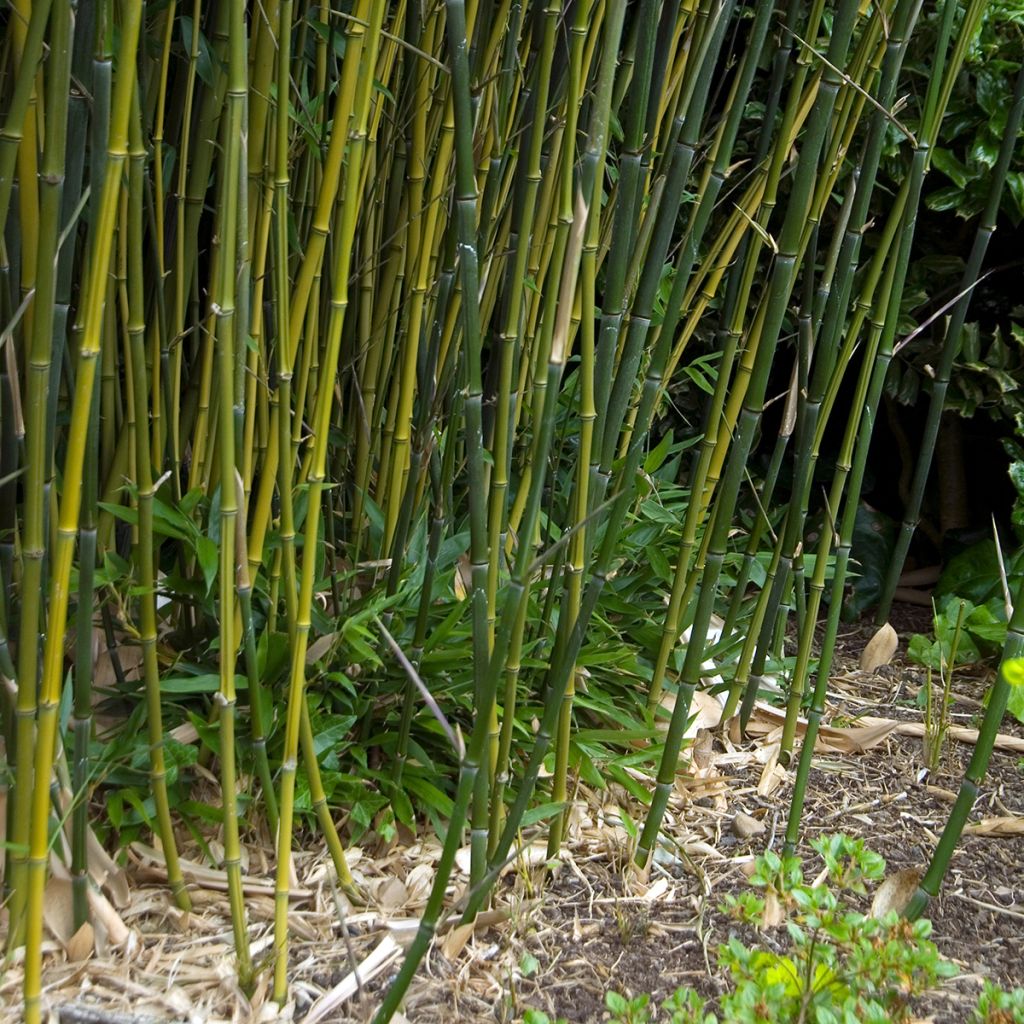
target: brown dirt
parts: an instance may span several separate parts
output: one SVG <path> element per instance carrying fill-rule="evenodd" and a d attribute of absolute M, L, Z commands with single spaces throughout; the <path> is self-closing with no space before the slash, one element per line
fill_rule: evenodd
<path fill-rule="evenodd" d="M 521 865 L 505 876 L 495 902 L 508 916 L 496 926 L 480 928 L 459 951 L 436 944 L 409 993 L 404 1016 L 415 1023 L 518 1021 L 529 1006 L 578 1024 L 605 1020 L 604 992 L 650 993 L 657 1004 L 683 984 L 714 1000 L 725 989 L 714 955 L 736 926 L 718 909 L 723 897 L 746 886 L 743 866 L 766 847 L 781 849 L 792 776 L 783 774 L 773 791 L 757 790 L 765 770 L 764 742 L 735 744 L 719 735 L 706 767 L 679 782 L 665 826 L 678 844 L 641 877 L 630 868 L 630 839 L 619 815 L 640 819 L 643 812 L 624 791 L 580 792 L 565 858 L 550 876 Z M 281 1011 L 269 1001 L 267 974 L 251 1000 L 242 996 L 233 980 L 230 931 L 221 894 L 197 887 L 197 910 L 186 919 L 169 908 L 164 890 L 136 863 L 132 904 L 121 912 L 134 934 L 128 949 L 74 964 L 52 943 L 45 978 L 51 1006 L 88 1005 L 165 1020 L 216 1021 L 302 1019 L 311 1004 L 392 935 L 403 936 L 422 908 L 438 849 L 426 841 L 354 856 L 353 872 L 371 900 L 369 909 L 349 909 L 344 924 L 323 855 L 300 854 L 296 871 L 303 894 L 296 901 L 291 1003 Z M 816 835 L 842 831 L 860 837 L 886 858 L 890 871 L 926 866 L 974 747 L 948 739 L 939 773 L 926 776 L 920 739 L 892 734 L 864 754 L 824 753 L 815 758 L 801 851 L 814 859 L 807 842 Z M 935 942 L 961 973 L 914 1007 L 921 1018 L 942 1024 L 966 1021 L 985 977 L 1009 987 L 1024 983 L 1016 946 L 1024 918 L 1024 835 L 1007 838 L 964 836 L 939 899 L 930 907 Z M 907 634 L 928 629 L 927 615 L 904 607 L 896 620 L 903 643 L 892 664 L 870 675 L 853 670 L 872 628 L 851 629 L 838 646 L 829 716 L 840 724 L 862 715 L 921 721 L 915 695 L 923 680 L 902 658 Z M 971 820 L 1024 814 L 1024 767 L 1020 753 L 996 753 Z M 956 679 L 953 724 L 975 724 L 990 677 L 961 674 Z M 323 1019 L 333 1021 L 368 1021 L 397 961 L 393 961 L 361 993 Z M 248 901 L 253 939 L 268 954 L 272 900 L 255 892 Z M 15 1020 L 21 968 L 16 963 L 0 976 L 0 1021 Z M 765 832 L 749 841 L 734 837 L 728 824 L 739 810 L 763 821 Z M 273 877 L 255 842 L 250 854 L 252 874 Z M 740 936 L 775 947 L 779 933 Z M 1024 729 L 1007 717 L 1002 731 L 1023 738 Z"/>

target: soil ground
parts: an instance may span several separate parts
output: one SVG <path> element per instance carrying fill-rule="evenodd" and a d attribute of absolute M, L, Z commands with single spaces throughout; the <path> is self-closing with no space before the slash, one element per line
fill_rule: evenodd
<path fill-rule="evenodd" d="M 603 1021 L 606 990 L 650 995 L 657 1004 L 682 985 L 714 999 L 726 989 L 714 953 L 736 925 L 718 909 L 723 897 L 746 886 L 744 866 L 766 848 L 781 849 L 793 775 L 772 766 L 770 735 L 753 742 L 706 734 L 697 742 L 699 753 L 674 792 L 665 829 L 675 842 L 643 877 L 630 868 L 630 839 L 621 817 L 643 813 L 624 790 L 580 791 L 566 854 L 551 875 L 521 862 L 503 877 L 489 922 L 468 935 L 455 928 L 435 944 L 409 994 L 403 1013 L 414 1024 L 455 1021 L 513 1023 L 531 1006 L 575 1024 Z M 333 886 L 323 854 L 298 853 L 293 909 L 291 1002 L 281 1010 L 270 1001 L 268 969 L 250 999 L 241 994 L 234 979 L 231 933 L 217 871 L 194 887 L 195 908 L 189 916 L 173 911 L 158 880 L 159 859 L 138 848 L 130 859 L 131 902 L 119 910 L 132 935 L 121 947 L 74 962 L 57 942 L 50 943 L 43 986 L 56 1021 L 125 1024 L 158 1021 L 299 1020 L 373 953 L 384 955 L 383 969 L 354 995 L 318 1019 L 365 1022 L 372 1015 L 425 900 L 438 850 L 436 843 L 406 839 L 386 851 L 351 851 L 353 873 L 370 900 L 367 908 L 352 908 Z M 1010 988 L 1024 983 L 1018 943 L 1024 922 L 1024 764 L 1020 751 L 996 751 L 971 820 L 1017 819 L 1016 835 L 969 833 L 958 848 L 941 894 L 929 909 L 935 943 L 960 972 L 913 1007 L 918 1019 L 939 1024 L 966 1022 L 985 978 Z M 818 870 L 809 839 L 841 831 L 862 838 L 887 860 L 888 873 L 926 867 L 974 748 L 947 738 L 938 773 L 925 772 L 921 739 L 892 732 L 865 752 L 826 751 L 815 756 L 802 840 L 808 878 Z M 902 642 L 892 663 L 869 674 L 855 668 L 872 627 L 851 627 L 837 649 L 828 717 L 836 725 L 866 716 L 920 722 L 916 695 L 924 676 L 904 659 L 908 634 L 929 630 L 928 612 L 903 606 L 893 618 Z M 257 957 L 270 954 L 273 901 L 269 883 L 252 882 L 246 900 Z M 976 726 L 991 675 L 957 674 L 952 724 Z M 0 1020 L 16 1020 L 21 971 L 17 961 L 0 974 Z M 249 849 L 249 874 L 271 880 L 273 873 L 257 841 Z M 758 820 L 765 829 L 746 840 L 731 825 L 738 811 Z M 1024 729 L 1007 716 L 1001 732 L 1021 741 Z M 527 851 L 526 861 L 542 862 L 543 845 Z M 770 945 L 778 940 L 766 931 L 758 940 Z"/>

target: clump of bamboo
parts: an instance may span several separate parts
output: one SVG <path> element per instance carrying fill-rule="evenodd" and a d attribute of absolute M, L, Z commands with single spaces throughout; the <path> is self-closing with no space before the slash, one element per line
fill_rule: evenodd
<path fill-rule="evenodd" d="M 382 1022 L 396 1011 L 443 915 L 457 850 L 470 847 L 470 888 L 456 912 L 471 921 L 520 841 L 528 813 L 544 804 L 549 856 L 557 858 L 570 831 L 584 679 L 614 703 L 605 734 L 664 736 L 635 857 L 643 864 L 656 851 L 716 613 L 737 641 L 725 711 L 746 721 L 793 622 L 797 638 L 781 757 L 796 757 L 796 723 L 813 689 L 786 840 L 796 844 L 815 731 L 820 722 L 875 412 L 893 353 L 920 192 L 943 112 L 983 3 L 942 4 L 922 108 L 910 126 L 897 102 L 921 7 L 913 0 L 753 3 L 741 0 L 397 3 L 358 1 L 345 11 L 307 0 L 149 5 L 41 0 L 12 6 L 0 136 L 0 579 L 0 718 L 13 787 L 6 873 L 12 949 L 24 940 L 26 1019 L 41 1020 L 42 907 L 54 827 L 51 777 L 69 747 L 75 922 L 88 917 L 94 734 L 93 627 L 142 649 L 138 686 L 111 650 L 117 696 L 144 716 L 153 822 L 174 900 L 187 907 L 177 814 L 193 780 L 166 736 L 183 711 L 206 724 L 197 756 L 219 771 L 223 858 L 240 983 L 255 983 L 244 903 L 243 843 L 275 846 L 274 999 L 287 999 L 292 848 L 305 828 L 328 847 L 339 883 L 358 899 L 342 845 L 351 809 L 317 759 L 322 716 L 353 716 L 345 771 L 381 804 L 376 827 L 420 827 L 415 787 L 425 774 L 452 804 L 433 886 L 415 939 L 377 1014 Z M 1010 158 L 1006 143 L 948 334 L 928 422 L 935 420 Z M 637 635 L 622 635 L 642 679 L 630 690 L 592 655 L 629 602 L 639 607 Z M 813 566 L 803 550 L 828 426 L 843 430 Z M 912 912 L 933 894 L 986 765 L 979 746 L 948 831 Z M 648 577 L 631 542 L 637 527 L 671 555 L 664 603 L 641 607 Z M 681 424 L 672 404 L 680 396 L 702 409 L 669 480 L 652 478 L 651 459 Z M 161 684 L 179 666 L 216 666 L 216 693 L 167 694 Z M 879 200 L 884 146 L 906 153 L 906 172 L 887 201 Z M 682 496 L 677 521 L 647 518 L 666 486 Z M 788 395 L 778 436 L 763 435 L 774 388 Z M 1000 677 L 982 736 L 994 735 L 1006 689 Z M 814 686 L 810 682 L 831 567 L 830 601 Z M 59 711 L 66 684 L 72 711 L 66 736 Z M 691 358 L 715 370 L 699 388 Z M 77 629 L 69 684 L 67 623 Z"/>

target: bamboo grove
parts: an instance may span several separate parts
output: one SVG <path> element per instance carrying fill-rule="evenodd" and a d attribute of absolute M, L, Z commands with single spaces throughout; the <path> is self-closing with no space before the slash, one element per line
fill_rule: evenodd
<path fill-rule="evenodd" d="M 414 2 L 16 0 L 5 10 L 0 145 L 0 627 L 6 832 L 4 879 L 8 950 L 25 945 L 25 1019 L 41 1020 L 42 904 L 52 856 L 71 870 L 78 922 L 89 917 L 89 832 L 111 835 L 102 795 L 113 770 L 103 751 L 126 731 L 145 729 L 145 820 L 166 860 L 170 899 L 190 905 L 177 850 L 188 837 L 179 807 L 197 759 L 220 777 L 218 821 L 241 985 L 254 983 L 239 846 L 266 835 L 275 847 L 274 998 L 287 996 L 290 866 L 295 843 L 327 842 L 339 880 L 356 900 L 343 842 L 382 820 L 439 831 L 445 847 L 419 931 L 378 1015 L 394 1013 L 450 902 L 454 854 L 469 843 L 471 884 L 455 910 L 471 919 L 524 835 L 543 834 L 557 857 L 589 728 L 648 767 L 649 789 L 622 773 L 647 808 L 635 842 L 639 866 L 655 852 L 715 614 L 725 618 L 726 713 L 747 719 L 791 624 L 798 654 L 787 678 L 783 759 L 797 771 L 786 842 L 795 847 L 813 743 L 797 743 L 797 718 L 808 709 L 811 740 L 822 714 L 873 426 L 895 345 L 918 208 L 944 110 L 985 8 L 984 0 L 681 0 Z M 627 687 L 600 686 L 616 669 L 589 655 L 597 632 L 652 586 L 650 568 L 623 546 L 639 525 L 673 553 L 644 628 L 620 639 L 638 672 Z M 948 329 L 939 382 L 947 380 L 1022 116 L 1024 87 L 1018 85 L 986 215 Z M 915 909 L 934 894 L 986 766 L 982 747 Z M 325 708 L 345 722 L 345 778 L 319 762 Z M 199 736 L 185 757 L 165 725 L 191 719 Z M 94 680 L 96 638 L 115 668 L 114 683 Z M 984 726 L 991 741 L 1006 703 L 1001 678 Z M 680 405 L 695 412 L 685 441 L 667 430 Z M 895 191 L 878 187 L 883 162 L 902 162 Z M 1024 644 L 1023 599 L 1011 624 L 1012 652 Z"/>

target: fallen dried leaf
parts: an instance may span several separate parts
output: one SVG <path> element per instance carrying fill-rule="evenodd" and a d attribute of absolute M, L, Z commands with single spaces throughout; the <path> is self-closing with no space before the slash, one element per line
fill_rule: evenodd
<path fill-rule="evenodd" d="M 878 888 L 872 901 L 871 914 L 873 918 L 879 919 L 894 911 L 901 914 L 914 894 L 921 879 L 921 872 L 915 868 L 907 868 L 887 877 Z"/>
<path fill-rule="evenodd" d="M 764 908 L 762 915 L 761 925 L 762 929 L 775 928 L 782 924 L 785 919 L 785 911 L 778 897 L 774 891 L 768 890 L 765 895 Z"/>
<path fill-rule="evenodd" d="M 404 906 L 408 899 L 408 891 L 405 885 L 398 878 L 391 878 L 384 881 L 377 892 L 377 899 L 381 907 L 387 911 L 394 911 Z"/>
<path fill-rule="evenodd" d="M 1001 733 L 996 736 L 994 743 L 994 749 L 1002 750 L 1017 753 L 1024 753 L 1024 738 Z M 957 726 L 951 726 L 947 732 L 947 736 L 961 742 L 973 745 L 977 743 L 979 733 L 977 729 Z M 897 723 L 896 732 L 903 735 L 921 737 L 925 735 L 924 723 L 906 722 Z"/>
<path fill-rule="evenodd" d="M 1024 816 L 999 816 L 981 820 L 965 827 L 964 831 L 969 834 L 996 837 L 1012 837 L 1024 834 Z"/>
<path fill-rule="evenodd" d="M 94 952 L 95 935 L 92 925 L 85 921 L 70 939 L 66 945 L 68 959 L 73 962 L 85 960 Z"/>
<path fill-rule="evenodd" d="M 696 768 L 701 770 L 706 769 L 712 764 L 713 755 L 714 736 L 710 729 L 698 729 L 691 750 L 693 761 Z"/>
<path fill-rule="evenodd" d="M 196 883 L 202 887 L 219 891 L 228 891 L 227 875 L 223 870 L 215 869 L 181 858 L 180 865 L 182 873 L 187 880 Z M 141 877 L 165 880 L 167 876 L 165 859 L 160 851 L 141 842 L 135 842 L 130 845 L 131 852 L 140 858 L 141 863 L 138 872 Z M 259 879 L 246 876 L 243 880 L 243 892 L 250 896 L 266 895 L 273 898 L 275 891 L 275 882 L 270 879 Z M 288 894 L 291 900 L 308 899 L 312 894 L 308 888 L 298 886 L 294 881 Z"/>
<path fill-rule="evenodd" d="M 337 637 L 337 633 L 333 632 L 324 635 L 315 640 L 308 648 L 306 654 L 306 664 L 311 665 L 322 659 L 328 653 L 335 642 Z"/>
<path fill-rule="evenodd" d="M 743 812 L 737 812 L 730 823 L 730 827 L 733 834 L 742 839 L 748 839 L 754 836 L 764 833 L 766 830 L 764 823 Z"/>
<path fill-rule="evenodd" d="M 896 720 L 864 717 L 859 720 L 862 725 L 851 727 L 820 726 L 814 750 L 819 753 L 862 753 L 878 745 L 894 730 L 900 731 Z M 748 734 L 766 736 L 785 723 L 785 711 L 759 701 L 747 729 Z M 802 718 L 797 721 L 797 733 L 802 736 L 806 730 L 807 722 Z"/>
<path fill-rule="evenodd" d="M 456 599 L 461 602 L 467 598 L 472 589 L 472 564 L 468 554 L 462 554 L 457 561 L 453 582 Z"/>
<path fill-rule="evenodd" d="M 304 1020 L 305 1024 L 315 1024 L 326 1017 L 341 1004 L 351 998 L 357 991 L 384 970 L 400 955 L 401 947 L 391 935 L 386 935 L 358 967 L 347 975 L 335 986 L 314 1002 Z"/>
<path fill-rule="evenodd" d="M 898 637 L 894 628 L 887 622 L 878 629 L 867 643 L 859 658 L 859 666 L 862 671 L 872 672 L 890 662 L 898 647 Z"/>
<path fill-rule="evenodd" d="M 760 797 L 765 798 L 773 794 L 788 777 L 788 772 L 783 766 L 778 764 L 776 759 L 766 764 L 758 783 L 757 792 Z"/>
<path fill-rule="evenodd" d="M 45 897 L 43 904 L 43 916 L 45 924 L 50 933 L 66 947 L 75 931 L 74 924 L 72 885 L 68 877 L 52 877 L 46 882 Z"/>
<path fill-rule="evenodd" d="M 467 922 L 457 926 L 448 933 L 441 944 L 441 951 L 448 960 L 455 960 L 466 946 L 476 927 L 475 922 Z"/>

